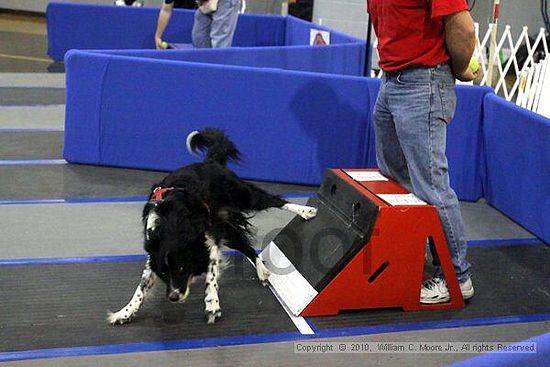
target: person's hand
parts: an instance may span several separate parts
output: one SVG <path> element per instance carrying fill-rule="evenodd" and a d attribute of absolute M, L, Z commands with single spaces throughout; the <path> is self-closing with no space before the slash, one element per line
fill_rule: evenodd
<path fill-rule="evenodd" d="M 468 66 L 463 72 L 459 73 L 455 73 L 455 77 L 459 80 L 463 82 L 468 82 L 473 81 L 473 80 L 478 78 L 481 74 L 481 68 L 479 68 L 474 73 Z"/>
<path fill-rule="evenodd" d="M 159 37 L 155 36 L 155 43 L 156 49 L 162 49 L 161 43 L 162 45 L 162 41 L 161 37 Z"/>

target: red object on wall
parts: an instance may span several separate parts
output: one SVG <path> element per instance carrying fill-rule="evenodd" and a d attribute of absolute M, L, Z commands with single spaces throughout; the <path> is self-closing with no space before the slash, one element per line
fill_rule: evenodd
<path fill-rule="evenodd" d="M 435 206 L 429 205 L 393 205 L 385 201 L 378 194 L 408 194 L 408 191 L 393 181 L 356 181 L 345 172 L 370 171 L 377 172 L 377 170 L 338 170 L 332 171 L 348 184 L 379 206 L 379 213 L 370 239 L 363 247 L 314 299 L 306 306 L 300 315 L 307 316 L 336 315 L 343 310 L 354 310 L 380 308 L 401 308 L 406 311 L 453 309 L 464 307 L 464 302 Z M 427 239 L 435 246 L 450 294 L 450 302 L 429 305 L 420 303 L 420 292 L 424 272 L 425 254 Z"/>

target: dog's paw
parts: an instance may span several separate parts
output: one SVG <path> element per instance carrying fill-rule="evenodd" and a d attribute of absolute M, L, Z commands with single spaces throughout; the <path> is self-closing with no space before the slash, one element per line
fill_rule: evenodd
<path fill-rule="evenodd" d="M 221 309 L 219 308 L 216 310 L 206 310 L 205 313 L 207 319 L 207 323 L 210 324 L 214 324 L 220 317 L 221 319 Z"/>
<path fill-rule="evenodd" d="M 121 311 L 115 313 L 111 312 L 108 312 L 107 317 L 107 322 L 112 325 L 121 325 L 130 322 L 130 316 Z"/>
<path fill-rule="evenodd" d="M 313 207 L 307 206 L 303 206 L 303 208 L 301 209 L 299 214 L 303 219 L 308 220 L 314 218 L 317 214 L 317 209 Z"/>
<path fill-rule="evenodd" d="M 260 282 L 263 286 L 267 286 L 268 284 L 268 280 L 271 273 L 264 264 L 262 260 L 260 258 L 256 258 L 256 269 L 258 278 Z"/>
<path fill-rule="evenodd" d="M 308 220 L 316 216 L 317 214 L 317 209 L 313 207 L 302 205 L 290 203 L 287 203 L 281 208 L 287 210 L 296 214 L 302 217 L 303 219 Z"/>

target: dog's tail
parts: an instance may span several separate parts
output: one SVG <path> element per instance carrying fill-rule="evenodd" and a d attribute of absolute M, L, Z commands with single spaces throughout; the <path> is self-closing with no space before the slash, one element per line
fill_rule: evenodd
<path fill-rule="evenodd" d="M 203 130 L 191 132 L 187 137 L 186 144 L 189 152 L 196 155 L 198 151 L 202 151 L 207 150 L 205 162 L 215 162 L 225 166 L 228 160 L 236 161 L 240 161 L 240 153 L 232 141 L 226 136 L 222 130 L 215 128 L 207 128 Z"/>

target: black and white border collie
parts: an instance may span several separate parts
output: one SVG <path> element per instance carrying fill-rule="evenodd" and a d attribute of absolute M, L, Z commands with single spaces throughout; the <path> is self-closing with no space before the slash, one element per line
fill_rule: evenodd
<path fill-rule="evenodd" d="M 155 185 L 143 210 L 144 244 L 148 257 L 141 281 L 129 303 L 116 313 L 108 313 L 108 323 L 121 324 L 128 322 L 135 315 L 159 277 L 166 285 L 166 295 L 171 302 L 183 303 L 188 296 L 192 278 L 206 273 L 205 282 L 205 311 L 208 324 L 213 323 L 222 315 L 218 295 L 218 280 L 225 262 L 220 251 L 221 245 L 240 251 L 255 264 L 258 277 L 262 284 L 267 284 L 270 273 L 258 256 L 252 245 L 249 219 L 252 212 L 274 207 L 292 211 L 306 220 L 316 216 L 316 208 L 289 203 L 283 199 L 244 181 L 226 167 L 228 160 L 239 161 L 240 152 L 221 130 L 211 128 L 193 132 L 187 138 L 187 148 L 192 153 L 207 150 L 204 162 L 189 165 L 172 172 L 159 183 Z"/>

